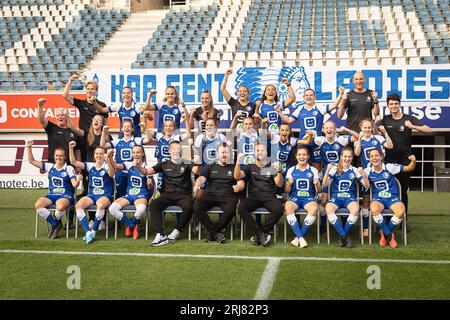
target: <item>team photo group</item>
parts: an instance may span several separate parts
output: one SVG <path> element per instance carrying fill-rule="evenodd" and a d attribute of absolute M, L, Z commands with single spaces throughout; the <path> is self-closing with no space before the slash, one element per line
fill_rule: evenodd
<path fill-rule="evenodd" d="M 64 99 L 79 110 L 79 125 L 74 124 L 66 108 L 55 109 L 55 121 L 47 120 L 44 110 L 47 102 L 42 98 L 37 101 L 38 118 L 48 137 L 48 161 L 37 161 L 33 155 L 33 141 L 27 141 L 28 162 L 49 175 L 49 192 L 35 202 L 36 212 L 51 225 L 47 236 L 54 240 L 63 227 L 62 219 L 65 214 L 71 225 L 76 216 L 84 230 L 84 242 L 91 243 L 109 215 L 125 224 L 125 236 L 138 239 L 143 218 L 149 219 L 150 228 L 155 234 L 150 246 L 160 246 L 175 242 L 191 222 L 200 223 L 207 229 L 206 242 L 226 243 L 225 230 L 237 215 L 243 220 L 254 245 L 267 246 L 271 244 L 273 227 L 284 218 L 294 234 L 290 246 L 307 248 L 308 231 L 315 222 L 320 224 L 320 233 L 325 232 L 328 221 L 337 233 L 339 247 L 352 248 L 351 230 L 361 216 L 361 237 L 369 237 L 371 218 L 377 227 L 379 247 L 397 247 L 394 229 L 407 227 L 408 191 L 411 172 L 415 169 L 416 159 L 411 149 L 412 130 L 428 133 L 432 130 L 412 115 L 403 114 L 400 96 L 394 93 L 386 97 L 387 116 L 381 116 L 377 92 L 367 88 L 365 74 L 356 70 L 352 79 L 354 87 L 351 91 L 336 87 L 337 97 L 332 105 L 317 105 L 314 89 L 306 88 L 303 95 L 304 104 L 293 110 L 288 107 L 295 104 L 296 96 L 288 79 L 283 78 L 282 83 L 289 95 L 281 102 L 275 83 L 265 87 L 262 96 L 256 101 L 249 101 L 250 89 L 242 85 L 235 93 L 227 91 L 227 82 L 234 70 L 227 69 L 220 87 L 221 92 L 230 108 L 232 120 L 230 128 L 219 129 L 218 125 L 225 111 L 214 107 L 212 95 L 208 90 L 201 93 L 201 105 L 189 110 L 174 86 L 167 86 L 164 92 L 150 91 L 144 105 L 136 105 L 132 87 L 122 87 L 122 102 L 108 106 L 97 99 L 98 85 L 96 81 L 86 81 L 84 85 L 86 97 L 83 101 L 70 95 L 72 83 L 80 78 L 72 74 L 63 92 Z M 180 209 L 174 228 L 166 232 L 164 225 L 164 210 L 172 205 Z M 109 133 L 108 118 L 111 113 L 118 113 L 121 128 L 115 138 Z M 338 127 L 329 117 L 332 113 L 347 120 L 345 126 Z M 145 145 L 155 145 L 155 154 L 146 155 Z M 207 212 L 218 206 L 221 211 L 217 218 Z M 87 208 L 95 206 L 95 216 L 90 217 Z M 383 216 L 382 211 L 389 209 L 390 215 Z M 266 211 L 264 217 L 254 212 Z M 123 208 L 133 207 L 132 214 Z"/>

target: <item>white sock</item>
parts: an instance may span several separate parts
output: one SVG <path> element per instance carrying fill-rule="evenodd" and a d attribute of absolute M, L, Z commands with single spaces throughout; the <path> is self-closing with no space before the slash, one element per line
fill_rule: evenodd
<path fill-rule="evenodd" d="M 50 211 L 46 208 L 39 208 L 37 209 L 36 210 L 36 211 L 39 215 L 40 216 L 45 219 L 50 215 Z"/>
<path fill-rule="evenodd" d="M 140 204 L 136 205 L 136 211 L 134 215 L 137 220 L 141 219 L 145 214 L 146 212 L 147 206 L 143 204 Z"/>
<path fill-rule="evenodd" d="M 400 224 L 403 219 L 404 218 L 398 218 L 398 217 L 394 215 L 391 219 L 391 223 L 394 225 L 396 225 Z"/>
<path fill-rule="evenodd" d="M 351 225 L 355 224 L 358 219 L 358 215 L 349 215 L 347 219 L 347 220 Z"/>
<path fill-rule="evenodd" d="M 336 214 L 334 213 L 330 214 L 327 215 L 327 216 L 330 223 L 333 225 L 335 224 L 338 218 Z"/>
<path fill-rule="evenodd" d="M 109 211 L 116 219 L 121 220 L 123 216 L 123 212 L 120 211 L 121 207 L 119 204 L 115 203 L 114 203 L 109 207 Z"/>
<path fill-rule="evenodd" d="M 105 214 L 105 210 L 103 209 L 97 209 L 95 216 L 95 217 L 97 220 L 101 220 L 103 219 Z"/>
<path fill-rule="evenodd" d="M 63 214 L 64 216 L 65 211 L 61 211 L 55 210 L 55 214 L 56 220 L 60 220 L 58 221 L 62 220 Z"/>
<path fill-rule="evenodd" d="M 76 209 L 76 214 L 79 221 L 81 221 L 86 215 L 85 211 L 83 210 L 85 209 Z"/>
<path fill-rule="evenodd" d="M 374 214 L 373 219 L 374 220 L 376 224 L 381 224 L 383 220 L 383 218 L 382 214 L 379 214 L 375 216 Z"/>
<path fill-rule="evenodd" d="M 295 214 L 291 214 L 286 216 L 286 220 L 288 221 L 289 225 L 293 225 L 297 222 L 297 218 L 296 218 Z"/>
<path fill-rule="evenodd" d="M 311 225 L 315 222 L 316 218 L 315 216 L 308 214 L 305 219 L 304 222 L 307 225 Z"/>

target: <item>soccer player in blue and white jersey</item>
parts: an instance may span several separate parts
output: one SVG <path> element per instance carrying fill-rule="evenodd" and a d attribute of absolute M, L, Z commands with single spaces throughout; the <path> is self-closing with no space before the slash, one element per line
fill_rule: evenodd
<path fill-rule="evenodd" d="M 259 118 L 261 122 L 263 118 L 268 118 L 267 125 L 267 130 L 271 133 L 275 133 L 279 131 L 279 126 L 282 122 L 278 112 L 285 110 L 295 101 L 295 94 L 287 78 L 283 78 L 282 81 L 288 88 L 289 94 L 289 98 L 281 103 L 279 100 L 276 88 L 274 85 L 268 85 L 265 89 L 260 101 L 256 102 L 256 109 L 254 117 Z"/>
<path fill-rule="evenodd" d="M 113 179 L 115 170 L 112 166 L 107 164 L 105 149 L 100 147 L 97 147 L 94 152 L 94 156 L 95 162 L 80 162 L 75 157 L 74 149 L 77 142 L 69 142 L 69 154 L 71 162 L 74 167 L 88 172 L 88 179 L 89 183 L 88 194 L 77 201 L 76 208 L 77 217 L 81 224 L 85 232 L 85 236 L 83 239 L 87 244 L 93 241 L 95 238 L 96 233 L 99 229 L 100 223 L 104 217 L 105 213 L 105 209 L 109 206 L 113 198 Z M 92 230 L 89 226 L 88 216 L 86 215 L 85 208 L 95 204 L 97 208 L 94 223 Z"/>
<path fill-rule="evenodd" d="M 259 135 L 257 130 L 255 127 L 255 119 L 252 117 L 247 117 L 243 119 L 241 129 L 237 128 L 236 127 L 240 118 L 241 118 L 242 112 L 243 111 L 239 110 L 234 117 L 231 125 L 231 129 L 235 129 L 237 149 L 237 154 L 243 154 L 244 156 L 240 164 L 246 165 L 255 163 L 256 159 L 255 152 L 255 148 L 259 141 Z"/>
<path fill-rule="evenodd" d="M 373 149 L 369 152 L 370 166 L 364 169 L 370 182 L 372 190 L 372 197 L 370 205 L 370 210 L 374 221 L 380 228 L 380 247 L 386 247 L 388 237 L 390 248 L 397 248 L 397 243 L 394 236 L 393 229 L 403 220 L 405 213 L 405 206 L 400 200 L 399 191 L 395 179 L 395 175 L 401 172 L 410 172 L 415 169 L 416 159 L 414 155 L 409 156 L 410 163 L 406 166 L 391 163 L 383 164 L 383 157 L 381 151 L 377 149 Z M 381 213 L 387 207 L 395 213 L 388 224 Z"/>
<path fill-rule="evenodd" d="M 170 159 L 169 147 L 170 141 L 176 141 L 181 142 L 187 140 L 191 141 L 190 138 L 190 130 L 189 126 L 184 134 L 175 134 L 176 128 L 176 124 L 174 120 L 166 120 L 164 123 L 163 133 L 153 131 L 152 138 L 151 140 L 156 140 L 155 155 L 158 163 L 161 163 L 165 161 Z M 163 177 L 164 177 L 163 173 L 158 173 L 156 177 L 156 186 L 158 191 L 163 192 L 164 188 Z M 153 130 L 148 130 L 151 132 Z"/>
<path fill-rule="evenodd" d="M 147 183 L 147 176 L 140 173 L 137 167 L 141 167 L 146 169 L 151 167 L 146 164 L 145 151 L 142 145 L 135 145 L 132 149 L 132 162 L 116 163 L 112 157 L 112 153 L 108 152 L 108 156 L 107 160 L 115 169 L 122 170 L 126 170 L 128 178 L 127 191 L 125 195 L 115 200 L 113 204 L 109 207 L 109 212 L 117 219 L 123 222 L 127 225 L 125 233 L 126 237 L 132 237 L 136 240 L 139 236 L 139 222 L 146 212 L 148 202 L 153 193 L 153 190 L 149 190 Z M 129 205 L 134 205 L 136 210 L 132 218 L 130 220 L 120 209 Z"/>
<path fill-rule="evenodd" d="M 64 148 L 60 147 L 55 148 L 54 155 L 55 164 L 35 160 L 32 151 L 33 141 L 28 141 L 26 146 L 27 148 L 27 156 L 30 164 L 48 173 L 49 181 L 49 193 L 37 200 L 35 206 L 37 213 L 47 221 L 52 227 L 48 234 L 49 238 L 53 239 L 57 238 L 58 233 L 62 226 L 61 221 L 65 211 L 69 206 L 74 204 L 74 198 L 75 188 L 77 188 L 82 178 L 81 174 L 77 176 L 74 168 L 66 163 L 66 154 Z M 53 217 L 47 207 L 54 204 L 56 206 L 55 217 Z"/>
<path fill-rule="evenodd" d="M 132 121 L 129 119 L 123 119 L 121 130 L 124 136 L 120 139 L 115 139 L 109 142 L 105 142 L 109 132 L 109 127 L 105 125 L 102 132 L 102 136 L 100 146 L 107 149 L 111 148 L 115 148 L 116 152 L 116 157 L 115 161 L 118 163 L 122 163 L 132 161 L 132 148 L 136 145 L 148 144 L 151 138 L 151 134 L 148 130 L 144 130 L 144 123 L 141 130 L 146 132 L 145 137 L 134 137 L 134 127 Z M 126 193 L 128 177 L 126 172 L 117 169 L 115 176 L 116 190 L 115 199 L 122 197 Z"/>
<path fill-rule="evenodd" d="M 119 116 L 120 123 L 120 127 L 122 127 L 123 120 L 128 119 L 132 121 L 134 129 L 134 137 L 141 137 L 142 133 L 140 127 L 142 112 L 141 108 L 136 107 L 136 104 L 133 98 L 133 92 L 131 88 L 127 86 L 122 88 L 122 98 L 123 102 L 119 102 L 108 108 L 100 108 L 96 104 L 97 111 L 103 113 L 113 112 L 117 112 Z M 123 137 L 123 133 L 119 132 L 118 138 L 120 139 Z"/>
<path fill-rule="evenodd" d="M 328 119 L 323 126 L 323 130 L 326 136 L 315 136 L 313 141 L 318 146 L 323 163 L 323 167 L 322 174 L 326 169 L 329 163 L 338 163 L 342 148 L 346 146 L 352 141 L 356 141 L 359 137 L 357 133 L 344 127 L 339 128 L 341 133 L 348 133 L 351 135 L 338 135 L 336 131 L 336 123 Z M 325 208 L 327 201 L 327 190 L 322 190 L 321 203 L 322 204 L 321 211 L 321 232 L 325 232 L 326 215 Z"/>
<path fill-rule="evenodd" d="M 159 113 L 159 117 L 157 127 L 158 132 L 162 132 L 164 125 L 164 121 L 169 120 L 175 120 L 177 129 L 181 127 L 181 122 L 182 114 L 184 113 L 185 120 L 188 125 L 190 117 L 188 110 L 186 108 L 184 101 L 180 98 L 176 89 L 174 86 L 167 86 L 165 93 L 165 97 L 163 101 L 159 103 L 152 104 L 151 101 L 153 95 L 156 94 L 156 90 L 151 90 L 149 95 L 144 106 L 144 112 L 149 113 L 146 111 L 157 110 Z"/>
<path fill-rule="evenodd" d="M 203 165 L 208 164 L 214 163 L 217 159 L 217 146 L 225 142 L 230 144 L 225 136 L 217 131 L 217 124 L 215 119 L 207 119 L 205 125 L 205 133 L 199 134 L 195 140 L 193 148 L 194 154 L 194 163 Z"/>
<path fill-rule="evenodd" d="M 365 169 L 370 164 L 369 155 L 370 150 L 375 148 L 383 152 L 383 148 L 392 149 L 393 145 L 392 141 L 385 129 L 383 125 L 378 128 L 384 136 L 373 134 L 373 122 L 368 119 L 360 121 L 360 128 L 359 139 L 354 144 L 355 155 L 360 157 L 360 166 Z M 363 198 L 362 206 L 363 224 L 363 236 L 368 238 L 369 211 L 370 197 L 369 190 L 363 189 L 361 193 Z"/>
<path fill-rule="evenodd" d="M 351 229 L 356 222 L 358 218 L 360 208 L 357 197 L 357 182 L 363 183 L 364 187 L 369 188 L 370 184 L 362 168 L 355 169 L 351 164 L 353 159 L 353 150 L 349 147 L 344 147 L 341 152 L 340 160 L 337 166 L 333 164 L 328 164 L 323 180 L 323 187 L 327 188 L 331 182 L 330 199 L 326 206 L 326 212 L 329 220 L 333 227 L 338 233 L 340 237 L 339 242 L 341 247 L 351 248 L 351 239 L 349 233 Z M 336 211 L 341 208 L 345 208 L 349 210 L 350 214 L 347 219 L 345 226 L 343 227 L 340 220 L 336 214 Z"/>
<path fill-rule="evenodd" d="M 308 130 L 302 140 L 292 136 L 292 132 L 290 126 L 284 123 L 279 126 L 279 130 L 276 134 L 272 134 L 268 131 L 268 136 L 270 140 L 271 144 L 271 163 L 279 162 L 279 165 L 282 170 L 284 179 L 286 176 L 287 170 L 290 165 L 290 161 L 292 152 L 298 145 L 308 145 L 311 141 L 315 131 Z M 265 127 L 265 123 L 263 121 L 263 128 Z"/>
<path fill-rule="evenodd" d="M 330 106 L 326 105 L 319 106 L 315 104 L 316 96 L 314 89 L 306 89 L 303 96 L 305 101 L 305 105 L 296 109 L 290 116 L 283 114 L 279 109 L 278 114 L 284 123 L 290 124 L 300 119 L 300 133 L 305 134 L 309 130 L 315 130 L 318 136 L 322 136 L 322 127 L 324 122 L 324 118 L 326 114 L 331 112 L 338 107 L 345 90 L 341 85 L 339 88 L 339 93 L 335 102 Z M 311 158 L 310 162 L 320 173 L 321 169 L 322 161 L 319 148 L 313 143 L 307 145 L 310 149 Z"/>
<path fill-rule="evenodd" d="M 304 238 L 310 227 L 315 221 L 318 209 L 318 205 L 315 199 L 316 192 L 320 192 L 321 187 L 320 184 L 318 172 L 315 168 L 309 165 L 308 162 L 310 156 L 308 147 L 304 146 L 299 146 L 296 153 L 297 164 L 287 170 L 285 188 L 285 192 L 290 195 L 284 206 L 286 218 L 296 237 L 291 242 L 292 246 L 303 248 L 307 246 L 307 242 Z M 295 214 L 296 210 L 304 208 L 308 213 L 301 228 Z"/>

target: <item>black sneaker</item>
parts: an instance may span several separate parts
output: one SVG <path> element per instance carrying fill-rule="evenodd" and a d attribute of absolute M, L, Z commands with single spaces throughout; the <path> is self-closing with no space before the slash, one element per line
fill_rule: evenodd
<path fill-rule="evenodd" d="M 345 247 L 345 237 L 339 237 L 339 238 L 338 242 L 340 247 Z"/>
<path fill-rule="evenodd" d="M 57 224 L 56 225 L 52 227 L 52 233 L 50 239 L 56 239 L 58 235 L 58 233 L 62 228 L 62 222 L 59 220 L 57 220 Z"/>
<path fill-rule="evenodd" d="M 262 231 L 259 235 L 259 240 L 262 246 L 267 247 L 269 244 L 271 239 L 271 235 L 269 234 L 267 234 L 263 232 Z"/>
<path fill-rule="evenodd" d="M 225 242 L 226 239 L 225 238 L 224 234 L 222 232 L 218 232 L 217 234 L 216 232 L 215 239 L 216 241 L 221 244 Z"/>
<path fill-rule="evenodd" d="M 348 248 L 352 248 L 352 241 L 350 235 L 348 235 L 344 238 L 345 240 L 345 247 Z"/>
<path fill-rule="evenodd" d="M 250 239 L 251 242 L 255 245 L 259 245 L 260 243 L 259 237 L 256 233 L 255 235 L 253 235 Z"/>
<path fill-rule="evenodd" d="M 208 233 L 205 239 L 205 242 L 210 243 L 217 241 L 215 239 L 215 233 L 213 232 L 208 232 Z"/>

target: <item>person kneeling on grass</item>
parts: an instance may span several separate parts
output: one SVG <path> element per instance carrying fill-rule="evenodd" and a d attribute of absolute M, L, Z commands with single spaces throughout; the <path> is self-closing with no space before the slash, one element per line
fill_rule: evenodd
<path fill-rule="evenodd" d="M 286 219 L 290 226 L 296 237 L 290 242 L 293 246 L 302 248 L 307 247 L 307 243 L 304 237 L 308 232 L 310 227 L 316 219 L 318 209 L 318 205 L 315 199 L 315 193 L 320 192 L 321 188 L 317 169 L 309 165 L 308 161 L 310 157 L 309 148 L 306 146 L 299 146 L 296 153 L 297 165 L 289 168 L 286 174 L 287 181 L 285 185 L 285 192 L 290 195 L 285 204 L 285 211 Z M 301 228 L 295 214 L 296 211 L 302 208 L 307 211 L 307 215 Z"/>
<path fill-rule="evenodd" d="M 151 168 L 139 168 L 141 174 L 151 175 L 162 172 L 164 175 L 164 191 L 161 196 L 153 200 L 150 205 L 150 211 L 151 225 L 156 234 L 155 238 L 151 243 L 152 246 L 161 246 L 177 240 L 184 227 L 188 224 L 192 216 L 193 206 L 191 173 L 200 174 L 200 167 L 191 163 L 181 158 L 181 152 L 182 150 L 180 142 L 174 140 L 169 143 L 170 160 L 165 161 L 157 164 Z M 182 210 L 181 218 L 171 233 L 166 237 L 163 224 L 164 215 L 163 211 L 169 206 L 179 206 Z"/>
<path fill-rule="evenodd" d="M 325 188 L 331 183 L 330 199 L 326 206 L 326 212 L 330 223 L 340 236 L 339 243 L 341 247 L 351 248 L 351 239 L 349 233 L 351 229 L 356 222 L 358 218 L 360 208 L 358 203 L 356 187 L 356 181 L 361 182 L 365 188 L 369 189 L 370 183 L 362 168 L 355 169 L 351 164 L 353 159 L 353 150 L 349 147 L 344 147 L 341 152 L 340 160 L 337 166 L 333 164 L 328 164 L 326 172 L 323 181 L 323 187 Z M 347 208 L 350 213 L 347 219 L 345 226 L 343 227 L 340 220 L 335 212 L 340 208 Z"/>
<path fill-rule="evenodd" d="M 89 187 L 87 196 L 81 198 L 76 205 L 76 211 L 77 217 L 86 233 L 83 239 L 87 244 L 93 241 L 98 230 L 100 223 L 104 217 L 106 208 L 110 205 L 113 197 L 113 179 L 115 170 L 109 161 L 107 164 L 106 158 L 105 149 L 101 147 L 97 147 L 94 152 L 94 156 L 95 162 L 81 162 L 75 159 L 74 149 L 77 143 L 73 141 L 69 143 L 69 152 L 70 160 L 73 166 L 81 170 L 86 170 L 88 174 Z M 89 227 L 88 218 L 84 209 L 94 204 L 96 205 L 96 211 L 94 223 L 92 229 Z"/>
<path fill-rule="evenodd" d="M 54 154 L 55 163 L 48 163 L 35 160 L 32 151 L 33 141 L 28 141 L 26 146 L 27 148 L 27 155 L 29 163 L 37 168 L 42 169 L 48 172 L 49 182 L 49 193 L 43 197 L 39 198 L 35 204 L 36 212 L 48 222 L 52 226 L 48 235 L 50 239 L 54 239 L 58 237 L 58 233 L 62 228 L 62 223 L 61 221 L 65 211 L 69 206 L 74 204 L 74 198 L 75 188 L 77 188 L 82 178 L 81 174 L 77 176 L 74 168 L 66 163 L 66 153 L 63 147 L 56 147 Z M 47 207 L 51 206 L 54 203 L 56 207 L 55 214 L 55 219 L 51 214 Z"/>
<path fill-rule="evenodd" d="M 380 149 L 372 149 L 369 153 L 370 166 L 364 170 L 371 184 L 372 192 L 372 197 L 370 205 L 370 209 L 374 221 L 381 228 L 380 233 L 380 247 L 385 247 L 387 243 L 386 237 L 389 238 L 389 244 L 391 248 L 397 248 L 397 243 L 394 236 L 393 229 L 403 220 L 405 213 L 405 206 L 400 200 L 398 187 L 394 176 L 401 172 L 410 172 L 415 169 L 416 159 L 414 155 L 409 156 L 410 164 L 406 166 L 388 163 L 384 165 L 382 155 Z M 386 207 L 395 212 L 388 225 L 381 213 Z"/>
<path fill-rule="evenodd" d="M 139 238 L 139 229 L 140 219 L 145 215 L 149 199 L 153 193 L 153 185 L 148 186 L 147 183 L 148 178 L 146 174 L 142 174 L 141 171 L 147 169 L 144 147 L 140 145 L 135 145 L 132 149 L 133 162 L 115 163 L 112 152 L 108 150 L 108 155 L 107 160 L 111 166 L 118 170 L 126 170 L 128 174 L 127 192 L 123 197 L 116 199 L 114 203 L 109 208 L 109 212 L 117 219 L 124 222 L 127 225 L 125 233 L 126 237 L 133 237 L 135 240 Z M 135 206 L 136 210 L 132 218 L 130 220 L 120 209 L 131 204 Z"/>
<path fill-rule="evenodd" d="M 223 231 L 231 221 L 235 215 L 238 201 L 238 193 L 245 188 L 245 182 L 242 180 L 236 180 L 233 175 L 234 168 L 234 164 L 230 163 L 230 158 L 232 154 L 230 148 L 226 143 L 222 143 L 217 148 L 217 158 L 216 163 L 206 165 L 202 170 L 200 175 L 196 181 L 193 190 L 195 199 L 194 208 L 194 212 L 196 212 L 201 222 L 206 228 L 208 232 L 205 242 L 212 242 L 225 243 L 225 238 Z M 220 207 L 223 212 L 216 223 L 212 223 L 207 211 L 216 206 Z M 206 181 L 208 184 L 206 191 L 199 199 L 195 196 Z"/>

